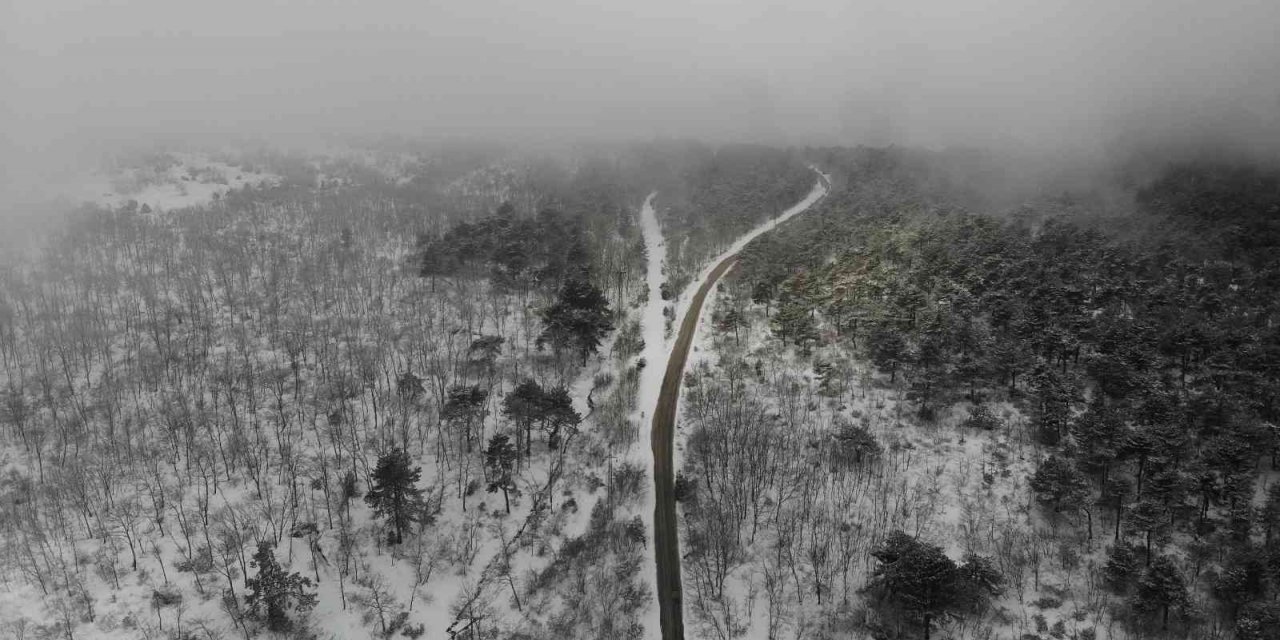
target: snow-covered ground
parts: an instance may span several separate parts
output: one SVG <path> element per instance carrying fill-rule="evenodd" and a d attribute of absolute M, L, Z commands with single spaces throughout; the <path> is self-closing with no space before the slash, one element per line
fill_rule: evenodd
<path fill-rule="evenodd" d="M 668 303 L 661 298 L 660 291 L 664 278 L 663 271 L 666 249 L 664 238 L 653 205 L 656 192 L 647 196 L 641 211 L 641 226 L 645 242 L 647 262 L 646 280 L 648 297 L 642 312 L 641 323 L 644 348 L 641 356 L 647 363 L 641 372 L 635 419 L 642 425 L 642 436 L 632 452 L 635 458 L 643 464 L 652 479 L 654 461 L 649 429 L 657 402 L 669 349 L 666 333 L 666 317 L 664 312 Z M 659 610 L 656 605 L 647 609 L 644 621 L 647 638 L 655 639 L 661 637 Z M 643 573 L 652 593 L 657 593 L 656 585 L 654 545 L 649 545 L 645 550 L 646 568 Z M 642 505 L 651 532 L 655 497 L 652 492 L 646 492 Z"/>
<path fill-rule="evenodd" d="M 210 159 L 203 154 L 175 153 L 168 154 L 175 163 L 163 168 L 131 168 L 112 173 L 96 172 L 82 177 L 79 182 L 70 184 L 65 196 L 77 202 L 89 202 L 111 207 L 120 206 L 132 200 L 156 210 L 166 210 L 207 204 L 230 191 L 271 185 L 279 182 L 280 177 L 269 173 L 254 171 Z"/>
<path fill-rule="evenodd" d="M 318 477 L 325 454 L 303 437 L 293 441 L 306 477 L 293 522 L 319 524 L 316 542 L 325 555 L 313 559 L 306 539 L 292 537 L 276 509 L 288 489 L 267 478 L 261 496 L 254 495 L 244 476 L 226 480 L 207 503 L 214 529 L 225 515 L 262 538 L 281 539 L 276 557 L 285 568 L 318 580 L 319 605 L 306 618 L 321 640 L 374 637 L 367 609 L 352 598 L 375 591 L 340 569 L 341 541 L 347 535 L 356 541 L 350 559 L 360 575 L 372 577 L 400 612 L 412 607 L 407 623 L 426 625 L 428 637 L 439 637 L 460 616 L 457 605 L 476 595 L 487 629 L 537 628 L 558 612 L 575 607 L 574 597 L 549 591 L 528 596 L 537 604 L 514 602 L 513 593 L 554 562 L 564 541 L 585 535 L 593 504 L 604 502 L 599 482 L 605 476 L 606 456 L 597 456 L 605 427 L 586 400 L 599 379 L 619 380 L 625 364 L 611 354 L 612 337 L 586 367 L 538 365 L 550 356 L 529 354 L 531 315 L 543 302 L 493 293 L 483 282 L 466 285 L 476 299 L 492 300 L 492 309 L 476 310 L 469 299 L 413 276 L 395 276 L 375 281 L 390 288 L 378 299 L 413 300 L 418 312 L 407 315 L 405 307 L 380 308 L 379 320 L 397 326 L 429 316 L 438 333 L 420 328 L 402 332 L 430 342 L 403 359 L 386 364 L 401 372 L 406 367 L 426 376 L 431 369 L 443 376 L 441 384 L 491 384 L 484 434 L 511 427 L 501 416 L 501 399 L 518 377 L 532 376 L 546 387 L 568 386 L 577 412 L 587 417 L 573 446 L 566 445 L 564 475 L 548 494 L 552 505 L 533 534 L 515 542 L 515 533 L 528 520 L 558 453 L 536 442 L 532 460 L 523 465 L 509 515 L 504 512 L 502 495 L 477 490 L 463 511 L 449 472 L 429 447 L 413 451 L 422 470 L 421 487 L 446 493 L 443 509 L 423 534 L 393 550 L 380 542 L 385 530 L 359 497 L 350 502 L 349 527 L 326 525 L 326 492 L 318 492 L 316 483 L 336 480 Z M 206 623 L 221 637 L 240 637 L 218 598 L 231 582 L 242 597 L 242 578 L 202 573 L 203 588 L 194 573 L 177 571 L 173 563 L 207 543 L 197 530 L 189 542 L 170 520 L 163 529 L 141 517 L 128 530 L 139 547 L 137 570 L 130 569 L 130 549 L 115 537 L 104 540 L 74 528 L 55 558 L 76 569 L 74 598 L 43 594 L 16 572 L 0 572 L 0 638 L 9 638 L 21 624 L 28 635 L 49 633 L 63 611 L 73 612 L 70 628 L 77 638 L 131 639 L 163 637 L 156 632 Z M 355 240 L 364 273 L 394 274 L 413 246 L 355 230 Z M 314 210 L 292 204 L 263 208 L 262 227 L 282 240 L 307 239 Z M 498 334 L 508 346 L 495 366 L 500 373 L 488 382 L 462 359 L 473 336 Z M 156 473 L 170 495 L 170 508 L 193 515 L 199 507 L 190 473 L 161 466 Z M 389 420 L 370 420 L 372 393 L 350 400 L 349 421 L 367 435 Z M 367 280 L 349 290 L 345 279 L 318 279 L 322 298 L 342 289 L 353 296 L 375 296 Z M 31 460 L 15 451 L 0 451 L 0 497 L 10 495 L 12 459 Z M 159 228 L 169 234 L 204 216 L 201 210 L 174 211 Z M 156 589 L 172 589 L 184 596 L 182 606 L 151 609 L 151 596 Z M 424 558 L 435 567 L 430 580 L 415 590 L 414 560 L 421 542 Z M 289 431 L 314 434 L 316 414 L 291 414 Z M 263 366 L 281 366 L 277 352 L 246 347 L 247 356 Z M 309 309 L 297 317 L 313 328 L 332 320 L 331 310 Z M 352 350 L 366 344 L 378 328 L 362 324 L 367 331 L 343 339 Z M 302 365 L 303 386 L 320 388 L 313 358 Z M 409 420 L 435 427 L 434 413 L 412 409 Z M 123 496 L 152 504 L 132 483 L 121 483 Z M 630 518 L 653 510 L 648 506 L 621 505 L 617 512 Z M 236 258 L 250 268 L 259 268 L 254 260 L 271 252 L 255 245 L 255 254 Z M 646 440 L 618 453 L 635 458 L 648 449 Z M 379 382 L 379 403 L 388 402 L 395 384 Z M 285 526 L 283 537 L 264 528 L 263 514 L 275 518 L 269 526 Z M 155 209 L 182 205 L 173 201 L 138 201 Z M 504 549 L 510 553 L 512 581 L 502 571 Z M 181 241 L 156 243 L 166 251 L 182 252 Z M 85 557 L 100 564 L 100 570 L 82 569 Z M 87 601 L 97 618 L 80 620 Z M 108 294 L 126 298 L 134 293 L 124 287 Z M 0 557 L 9 550 L 12 540 L 0 540 Z M 221 171 L 230 165 L 206 163 L 198 166 Z M 209 321 L 224 322 L 231 316 L 220 312 Z M 651 580 L 650 563 L 637 575 Z M 602 569 L 614 571 L 616 553 Z M 618 308 L 630 309 L 625 300 L 615 300 Z M 231 349 L 219 344 L 212 352 L 223 353 Z M 224 187 L 215 178 L 210 189 Z M 172 166 L 163 175 L 178 175 Z M 118 570 L 119 586 L 111 584 Z"/>

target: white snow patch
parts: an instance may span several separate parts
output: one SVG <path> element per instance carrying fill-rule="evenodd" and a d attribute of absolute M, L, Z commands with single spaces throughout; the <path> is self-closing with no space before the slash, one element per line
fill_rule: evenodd
<path fill-rule="evenodd" d="M 273 174 L 253 172 L 196 154 L 170 153 L 176 162 L 163 170 L 156 172 L 140 169 L 129 169 L 111 175 L 99 172 L 84 176 L 72 183 L 65 191 L 65 195 L 75 200 L 113 207 L 122 205 L 132 200 L 158 210 L 166 210 L 207 204 L 233 190 L 278 184 L 281 178 Z"/>
<path fill-rule="evenodd" d="M 647 364 L 640 374 L 640 381 L 637 396 L 637 419 L 651 427 L 653 411 L 657 403 L 669 349 L 666 341 L 664 309 L 667 303 L 661 298 L 660 291 L 664 279 L 663 272 L 666 250 L 664 239 L 653 205 L 656 192 L 647 196 L 641 211 L 641 226 L 646 248 L 647 260 L 646 282 L 649 294 L 641 316 L 641 334 L 645 344 L 641 356 Z M 633 448 L 634 456 L 644 464 L 652 478 L 654 471 L 653 447 L 643 445 L 651 441 L 651 430 L 646 429 L 643 433 L 650 433 L 650 438 L 642 438 L 640 446 Z M 659 610 L 657 606 L 647 609 L 643 620 L 647 638 L 661 638 Z M 657 594 L 654 549 L 655 545 L 648 545 L 644 551 L 649 570 L 642 572 L 653 594 Z M 646 519 L 651 522 L 656 496 L 647 491 L 642 506 Z"/>

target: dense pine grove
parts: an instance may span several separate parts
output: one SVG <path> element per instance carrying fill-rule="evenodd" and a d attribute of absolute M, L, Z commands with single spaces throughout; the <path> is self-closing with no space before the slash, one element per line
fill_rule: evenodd
<path fill-rule="evenodd" d="M 1078 528 L 1088 540 L 1106 538 L 1111 546 L 1112 600 L 1136 634 L 1149 614 L 1160 630 L 1200 637 L 1223 624 L 1241 638 L 1275 638 L 1280 631 L 1280 534 L 1280 489 L 1276 489 L 1280 399 L 1280 172 L 1215 163 L 1169 165 L 1152 180 L 1128 189 L 1135 209 L 1098 216 L 1099 202 L 1063 194 L 1027 203 L 1007 214 L 974 213 L 947 178 L 945 158 L 910 152 L 861 150 L 822 152 L 823 161 L 836 165 L 843 188 L 821 210 L 753 243 L 741 264 L 739 290 L 770 313 L 773 336 L 806 351 L 839 343 L 856 350 L 902 391 L 918 420 L 927 425 L 959 408 L 979 430 L 1001 427 L 990 407 L 1010 403 L 1023 415 L 1039 461 L 1029 483 L 1044 522 Z M 721 316 L 731 326 L 733 308 Z"/>

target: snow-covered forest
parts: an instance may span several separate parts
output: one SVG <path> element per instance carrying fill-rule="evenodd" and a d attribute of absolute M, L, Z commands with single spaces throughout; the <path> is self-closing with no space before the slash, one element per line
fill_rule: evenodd
<path fill-rule="evenodd" d="M 685 382 L 683 469 L 676 488 L 683 505 L 686 600 L 700 637 L 1205 638 L 1275 638 L 1280 631 L 1280 495 L 1275 277 L 1280 173 L 1211 161 L 1166 165 L 1119 198 L 1048 192 L 1007 210 L 992 206 L 957 175 L 978 173 L 972 158 L 927 152 L 861 149 L 814 153 L 835 176 L 836 192 L 816 210 L 749 245 L 701 327 L 702 360 Z"/>
<path fill-rule="evenodd" d="M 651 506 L 643 415 L 636 405 L 648 273 L 639 215 L 649 183 L 685 181 L 683 174 L 646 175 L 642 169 L 659 150 L 629 149 L 548 157 L 482 149 L 385 150 L 318 156 L 256 152 L 219 156 L 153 153 L 130 159 L 125 175 L 186 176 L 204 202 L 124 199 L 129 190 L 77 211 L 34 260 L 6 260 L 1 295 L 3 521 L 1 619 L 6 636 L 108 638 L 334 637 L 642 637 L 653 608 L 645 506 Z M 806 188 L 814 176 L 792 154 L 763 148 L 714 155 L 699 148 L 696 167 L 707 172 L 719 162 L 737 179 L 762 167 L 798 167 Z M 270 179 L 224 186 L 214 165 Z"/>
<path fill-rule="evenodd" d="M 1280 640 L 1280 1 L 788 0 L 525 1 L 317 0 L 0 0 L 0 640 Z"/>
<path fill-rule="evenodd" d="M 972 156 L 889 148 L 794 149 L 671 142 L 535 154 L 496 146 L 395 145 L 307 154 L 274 151 L 158 152 L 120 156 L 104 169 L 119 189 L 76 211 L 35 250 L 5 258 L 0 294 L 0 634 L 16 638 L 659 638 L 650 421 L 674 334 L 708 268 L 756 234 L 703 308 L 679 403 L 675 477 L 685 635 L 700 638 L 1277 638 L 1280 562 L 1275 301 L 1277 173 L 1221 163 L 1180 163 L 1113 180 L 1105 193 L 1044 190 L 1009 206 L 985 197 Z M 189 199 L 164 196 L 178 182 Z"/>

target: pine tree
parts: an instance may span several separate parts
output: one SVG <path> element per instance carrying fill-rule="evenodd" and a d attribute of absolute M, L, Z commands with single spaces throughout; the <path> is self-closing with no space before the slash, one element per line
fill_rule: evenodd
<path fill-rule="evenodd" d="M 1124 442 L 1125 433 L 1123 421 L 1119 413 L 1103 402 L 1103 398 L 1100 393 L 1089 407 L 1071 426 L 1070 431 L 1081 451 L 1081 458 L 1088 467 L 1100 473 L 1099 485 L 1104 486 L 1108 483 L 1110 467 L 1117 459 L 1120 449 Z"/>
<path fill-rule="evenodd" d="M 547 434 L 549 448 L 558 449 L 562 436 L 562 431 L 576 428 L 582 420 L 581 415 L 573 408 L 572 399 L 566 387 L 561 386 L 547 392 L 543 399 L 542 428 Z"/>
<path fill-rule="evenodd" d="M 490 440 L 489 444 L 485 451 L 485 465 L 489 480 L 487 489 L 490 493 L 501 490 L 504 497 L 505 512 L 510 513 L 509 492 L 515 488 L 513 473 L 515 462 L 518 456 L 518 450 L 506 434 L 495 434 Z"/>
<path fill-rule="evenodd" d="M 734 335 L 735 343 L 739 341 L 739 332 L 742 327 L 748 326 L 748 321 L 742 310 L 738 306 L 733 306 L 726 310 L 721 314 L 717 323 L 717 328 L 721 331 L 725 332 L 732 331 Z"/>
<path fill-rule="evenodd" d="M 956 600 L 957 568 L 954 562 L 943 553 L 940 547 L 923 543 L 901 531 L 895 531 L 871 554 L 881 563 L 876 568 L 868 585 L 871 590 L 881 592 L 912 616 L 919 617 L 924 628 L 924 639 L 929 640 L 933 618 L 945 611 Z"/>
<path fill-rule="evenodd" d="M 1036 370 L 1032 378 L 1034 393 L 1031 409 L 1032 418 L 1037 427 L 1038 434 L 1042 443 L 1055 446 L 1066 432 L 1071 403 L 1075 398 L 1075 391 L 1071 383 L 1062 376 L 1055 368 L 1042 364 Z"/>
<path fill-rule="evenodd" d="M 991 409 L 987 404 L 978 404 L 972 409 L 968 418 L 964 421 L 963 426 L 973 429 L 988 431 L 993 431 L 1002 427 L 1003 422 Z"/>
<path fill-rule="evenodd" d="M 1132 483 L 1126 477 L 1113 477 L 1103 486 L 1100 497 L 1102 502 L 1106 503 L 1113 509 L 1115 520 L 1114 539 L 1119 542 L 1121 534 L 1121 525 L 1123 521 L 1125 500 L 1132 490 Z"/>
<path fill-rule="evenodd" d="M 1135 599 L 1137 609 L 1149 611 L 1162 610 L 1162 627 L 1167 629 L 1170 609 L 1183 609 L 1189 604 L 1190 600 L 1184 578 L 1171 559 L 1167 556 L 1158 556 L 1152 562 L 1138 583 Z"/>
<path fill-rule="evenodd" d="M 440 412 L 440 419 L 460 429 L 465 440 L 467 453 L 472 453 L 476 436 L 476 425 L 483 426 L 483 419 L 487 413 L 485 406 L 488 395 L 487 390 L 475 385 L 469 386 L 457 385 L 450 388 L 445 403 Z"/>
<path fill-rule="evenodd" d="M 305 591 L 312 586 L 310 579 L 296 573 L 288 573 L 277 563 L 272 544 L 261 542 L 250 564 L 258 570 L 256 577 L 246 579 L 246 585 L 249 591 L 246 600 L 251 612 L 257 616 L 264 607 L 268 628 L 273 631 L 286 631 L 293 625 L 286 614 L 292 602 L 292 608 L 299 613 L 305 613 L 315 606 L 318 595 Z"/>
<path fill-rule="evenodd" d="M 589 354 L 597 350 L 603 337 L 614 328 L 610 315 L 608 301 L 600 290 L 588 281 L 572 277 L 560 288 L 556 301 L 543 312 L 544 330 L 537 340 L 538 347 L 550 343 L 557 352 L 566 349 L 573 349 L 578 352 L 584 365 Z"/>
<path fill-rule="evenodd" d="M 1280 603 L 1272 602 L 1253 602 L 1242 606 L 1236 615 L 1236 625 L 1237 637 L 1241 640 L 1280 640 Z"/>
<path fill-rule="evenodd" d="M 834 446 L 831 453 L 834 465 L 839 469 L 850 469 L 855 468 L 865 460 L 877 458 L 882 453 L 882 447 L 873 435 L 866 428 L 844 420 L 840 425 L 838 430 L 834 435 Z"/>
<path fill-rule="evenodd" d="M 1080 471 L 1068 460 L 1054 456 L 1050 456 L 1040 464 L 1030 483 L 1032 489 L 1042 501 L 1049 502 L 1056 513 L 1066 510 L 1073 511 L 1082 507 L 1089 495 L 1089 483 Z"/>
<path fill-rule="evenodd" d="M 818 337 L 817 329 L 810 310 L 806 305 L 799 301 L 792 299 L 781 305 L 771 324 L 775 335 L 785 342 L 789 341 L 801 348 L 803 353 L 807 353 L 811 345 L 817 341 Z"/>
<path fill-rule="evenodd" d="M 974 555 L 968 556 L 964 565 L 958 567 L 938 546 L 927 544 L 901 531 L 894 531 L 872 554 L 879 562 L 870 579 L 867 589 L 890 601 L 908 615 L 919 619 L 924 629 L 924 639 L 929 639 L 934 618 L 949 612 L 958 612 L 977 605 L 987 597 L 1001 593 L 1003 578 L 989 559 Z"/>
<path fill-rule="evenodd" d="M 1253 547 L 1244 547 L 1234 551 L 1228 561 L 1222 568 L 1212 586 L 1213 593 L 1229 611 L 1236 611 L 1242 604 L 1256 599 L 1265 593 L 1268 581 L 1267 577 L 1266 554 L 1260 549 Z"/>
<path fill-rule="evenodd" d="M 868 355 L 879 370 L 888 372 L 891 376 L 891 382 L 896 381 L 896 374 L 901 366 L 908 363 L 910 359 L 910 352 L 908 343 L 902 333 L 887 327 L 881 327 L 873 331 L 867 338 Z"/>
<path fill-rule="evenodd" d="M 1107 584 L 1118 593 L 1124 593 L 1128 591 L 1140 570 L 1140 561 L 1137 547 L 1125 541 L 1119 541 L 1109 549 L 1108 559 L 1103 571 Z"/>
<path fill-rule="evenodd" d="M 1146 561 L 1149 566 L 1152 560 L 1152 553 L 1153 541 L 1157 534 L 1161 534 L 1169 525 L 1169 515 L 1167 510 L 1159 503 L 1144 499 L 1129 510 L 1128 520 L 1133 529 L 1145 533 L 1145 545 Z"/>
<path fill-rule="evenodd" d="M 533 424 L 541 420 L 545 412 L 545 396 L 543 388 L 531 379 L 525 379 L 503 399 L 503 415 L 514 422 L 517 426 L 517 434 L 523 433 L 524 456 L 530 455 L 531 447 L 531 432 Z"/>
<path fill-rule="evenodd" d="M 984 604 L 990 596 L 1000 596 L 1004 590 L 1004 577 L 995 566 L 991 558 L 971 553 L 967 553 L 963 563 L 958 568 L 959 592 L 962 600 L 967 600 L 972 607 Z"/>
<path fill-rule="evenodd" d="M 421 467 L 411 467 L 411 459 L 403 449 L 396 448 L 389 451 L 380 457 L 372 477 L 373 483 L 364 501 L 372 508 L 377 516 L 387 518 L 392 527 L 392 532 L 388 539 L 393 545 L 403 542 L 403 534 L 413 523 L 418 521 L 424 505 L 422 490 L 417 488 L 416 484 L 420 478 Z"/>

